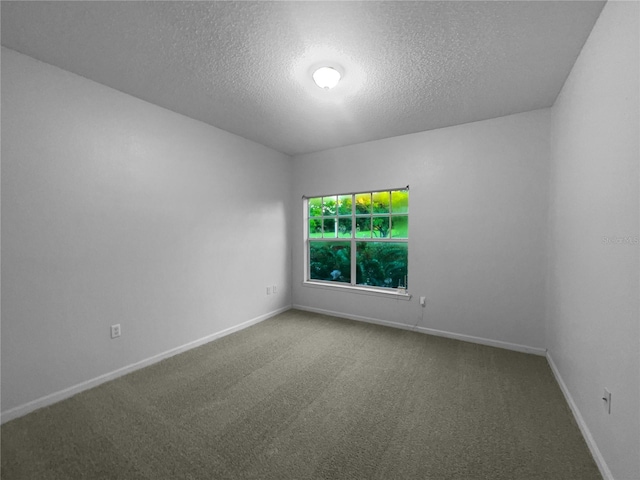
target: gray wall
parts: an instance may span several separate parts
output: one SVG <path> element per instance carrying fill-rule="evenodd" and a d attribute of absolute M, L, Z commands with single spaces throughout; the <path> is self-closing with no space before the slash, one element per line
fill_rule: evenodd
<path fill-rule="evenodd" d="M 608 2 L 553 108 L 399 137 L 290 158 L 269 149 L 5 49 L 2 56 L 2 410 L 24 410 L 63 391 L 258 320 L 292 305 L 373 321 L 386 321 L 467 339 L 548 352 L 552 365 L 600 466 L 608 478 L 639 478 L 640 422 L 639 268 L 640 202 L 639 193 L 638 2 Z M 415 296 L 408 301 L 303 286 L 302 196 L 399 187 L 410 184 L 410 290 Z M 612 414 L 606 415 L 600 396 L 605 386 L 613 393 Z M 124 336 L 110 340 L 109 325 L 121 322 Z M 266 296 L 266 285 L 278 285 L 278 294 Z M 421 295 L 428 297 L 425 310 L 417 302 Z"/>
<path fill-rule="evenodd" d="M 290 306 L 289 280 L 290 272 L 289 217 L 290 157 L 241 138 L 126 95 L 12 51 L 2 49 L 2 405 L 3 412 L 267 314 Z M 121 323 L 122 337 L 110 340 L 110 324 Z M 266 285 L 279 285 L 278 294 L 266 296 Z"/>
<path fill-rule="evenodd" d="M 497 340 L 508 346 L 544 347 L 544 310 L 549 150 L 549 110 L 543 110 L 398 137 L 294 157 L 294 181 L 292 202 L 294 238 L 292 287 L 294 304 L 309 309 L 340 312 L 357 318 L 411 325 L 481 339 Z M 401 187 L 408 184 L 410 188 L 409 263 L 409 290 L 414 296 L 410 301 L 348 293 L 303 285 L 303 196 Z M 418 296 L 427 296 L 427 304 L 423 313 Z"/>
<path fill-rule="evenodd" d="M 615 479 L 640 479 L 640 403 L 639 260 L 639 131 L 639 2 L 610 2 L 606 5 L 552 110 L 552 162 L 549 254 L 550 258 L 547 332 L 546 341 L 550 356 L 602 455 Z M 611 415 L 606 414 L 601 398 L 605 386 L 612 392 Z"/>

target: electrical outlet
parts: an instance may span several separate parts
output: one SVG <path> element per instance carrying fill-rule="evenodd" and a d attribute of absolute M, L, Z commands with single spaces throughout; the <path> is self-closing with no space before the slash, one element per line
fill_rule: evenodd
<path fill-rule="evenodd" d="M 604 403 L 605 411 L 609 414 L 611 414 L 611 392 L 606 388 L 605 387 L 602 399 Z"/>
<path fill-rule="evenodd" d="M 111 325 L 111 339 L 116 338 L 121 336 L 121 328 L 120 324 L 114 324 L 116 325 Z"/>
<path fill-rule="evenodd" d="M 271 295 L 271 288 L 272 287 L 268 286 L 266 288 L 266 293 L 267 295 Z"/>
<path fill-rule="evenodd" d="M 425 296 L 421 296 L 420 299 L 420 305 L 424 307 L 426 303 L 426 298 Z"/>

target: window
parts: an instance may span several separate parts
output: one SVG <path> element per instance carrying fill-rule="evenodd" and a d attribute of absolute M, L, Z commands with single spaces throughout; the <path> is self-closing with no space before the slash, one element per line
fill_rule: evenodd
<path fill-rule="evenodd" d="M 307 267 L 306 281 L 316 283 L 327 283 L 376 289 L 394 289 L 394 293 L 403 293 L 408 286 L 408 214 L 409 191 L 408 187 L 401 189 L 331 195 L 307 198 L 305 203 L 306 217 Z"/>

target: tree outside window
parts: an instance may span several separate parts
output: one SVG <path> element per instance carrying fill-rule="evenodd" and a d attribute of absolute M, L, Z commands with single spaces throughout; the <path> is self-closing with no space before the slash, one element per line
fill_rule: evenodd
<path fill-rule="evenodd" d="M 308 198 L 306 202 L 307 216 L 307 247 L 308 251 L 307 280 L 339 283 L 348 285 L 390 289 L 408 288 L 408 243 L 409 189 L 396 189 L 348 194 L 340 194 Z"/>

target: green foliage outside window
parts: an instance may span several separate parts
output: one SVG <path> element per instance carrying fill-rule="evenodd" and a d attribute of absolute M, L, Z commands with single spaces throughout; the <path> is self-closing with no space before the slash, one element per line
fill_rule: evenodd
<path fill-rule="evenodd" d="M 409 190 L 402 189 L 308 198 L 308 222 L 309 254 L 308 275 L 309 279 L 390 288 L 407 287 L 408 255 L 408 210 Z M 355 281 L 352 283 L 353 271 L 351 263 L 355 264 Z"/>
<path fill-rule="evenodd" d="M 350 242 L 310 242 L 310 256 L 309 273 L 311 279 L 328 281 L 343 282 L 350 283 L 351 269 L 350 251 L 351 247 Z"/>
<path fill-rule="evenodd" d="M 407 268 L 408 252 L 407 243 L 357 242 L 356 267 L 356 274 L 357 284 L 391 288 L 406 287 Z"/>

